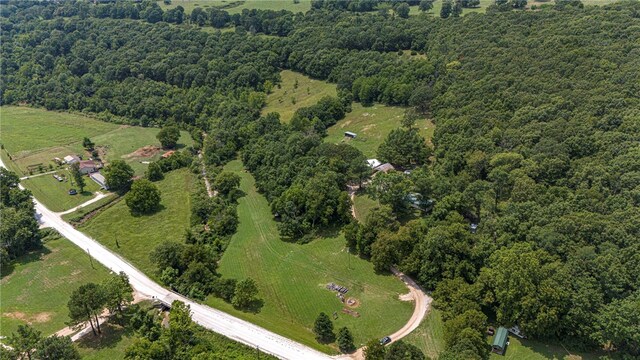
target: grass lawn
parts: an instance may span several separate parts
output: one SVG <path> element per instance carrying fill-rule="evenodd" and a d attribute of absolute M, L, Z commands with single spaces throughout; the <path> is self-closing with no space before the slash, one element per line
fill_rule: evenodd
<path fill-rule="evenodd" d="M 65 322 L 69 320 L 68 315 L 67 304 L 71 292 L 81 285 L 90 282 L 101 282 L 108 274 L 108 270 L 95 261 L 93 263 L 95 269 L 92 268 L 88 255 L 66 239 L 51 235 L 46 242 L 42 250 L 24 256 L 16 260 L 12 269 L 4 269 L 1 281 L 0 302 L 2 306 L 2 314 L 0 318 L 0 335 L 7 336 L 16 330 L 18 325 L 29 323 L 38 330 L 42 331 L 46 335 L 50 335 L 65 327 Z"/>
<path fill-rule="evenodd" d="M 351 112 L 346 115 L 346 117 L 328 129 L 328 135 L 325 139 L 326 142 L 338 143 L 346 141 L 351 145 L 362 151 L 365 156 L 370 157 L 375 157 L 378 147 L 392 130 L 401 126 L 400 122 L 403 116 L 405 109 L 401 107 L 388 106 L 380 104 L 376 104 L 369 107 L 364 107 L 359 103 L 353 103 Z M 425 119 L 417 122 L 421 135 L 429 141 L 433 135 L 433 132 L 435 127 L 431 121 Z M 345 131 L 355 132 L 357 135 L 356 139 L 347 140 L 344 135 Z"/>
<path fill-rule="evenodd" d="M 376 200 L 372 198 L 367 194 L 357 194 L 354 198 L 354 205 L 356 218 L 361 222 L 365 221 L 369 213 L 375 208 L 380 206 L 380 203 Z"/>
<path fill-rule="evenodd" d="M 413 310 L 413 303 L 398 300 L 399 295 L 407 292 L 406 287 L 394 277 L 374 274 L 372 263 L 348 254 L 345 250 L 345 242 L 342 235 L 317 239 L 308 244 L 303 245 L 281 241 L 266 198 L 256 191 L 253 176 L 244 171 L 240 161 L 233 161 L 226 166 L 226 170 L 235 172 L 241 176 L 241 189 L 246 195 L 239 200 L 238 212 L 240 221 L 238 232 L 234 235 L 220 263 L 219 271 L 223 276 L 238 279 L 252 277 L 257 283 L 265 305 L 257 314 L 238 311 L 228 304 L 219 299 L 211 297 L 206 300 L 208 304 L 297 341 L 326 352 L 336 352 L 335 348 L 318 344 L 311 330 L 314 321 L 318 314 L 323 311 L 331 316 L 335 310 L 339 318 L 333 322 L 336 329 L 347 325 L 353 333 L 356 347 L 372 338 L 379 338 L 400 328 L 409 318 Z M 357 318 L 341 313 L 343 305 L 333 292 L 324 288 L 328 282 L 334 282 L 350 289 L 347 295 L 360 300 L 360 306 L 355 309 L 361 316 Z"/>
<path fill-rule="evenodd" d="M 89 213 L 110 203 L 118 198 L 117 194 L 111 193 L 105 197 L 99 200 L 84 207 L 80 208 L 73 212 L 63 215 L 62 214 L 62 219 L 68 222 L 74 222 L 78 221 L 82 218 Z"/>
<path fill-rule="evenodd" d="M 324 81 L 312 79 L 299 73 L 288 70 L 285 70 L 280 73 L 281 79 L 280 88 L 276 85 L 271 94 L 268 95 L 266 107 L 262 110 L 262 114 L 266 114 L 272 112 L 278 112 L 282 122 L 288 123 L 297 109 L 314 105 L 324 96 L 337 96 L 336 85 Z M 297 89 L 295 85 L 296 79 L 298 82 Z M 293 103 L 295 98 L 295 104 Z"/>
<path fill-rule="evenodd" d="M 172 241 L 183 242 L 186 229 L 190 227 L 190 200 L 189 191 L 196 177 L 186 169 L 179 169 L 165 174 L 165 179 L 156 183 L 160 190 L 162 199 L 161 203 L 162 209 L 152 215 L 132 216 L 124 200 L 120 201 L 97 215 L 82 225 L 79 230 L 87 234 L 115 252 L 123 256 L 148 275 L 154 276 L 155 268 L 149 258 L 149 253 L 159 244 L 166 241 Z M 119 247 L 115 244 L 117 239 Z"/>
<path fill-rule="evenodd" d="M 132 332 L 118 325 L 109 323 L 106 323 L 101 326 L 102 330 L 102 334 L 97 338 L 91 334 L 84 337 L 76 343 L 82 359 L 87 360 L 119 360 L 124 358 L 126 348 L 133 343 L 134 337 Z"/>
<path fill-rule="evenodd" d="M 300 0 L 297 5 L 291 0 L 172 0 L 172 5 L 165 5 L 163 1 L 158 1 L 158 4 L 164 9 L 173 8 L 179 5 L 185 9 L 185 13 L 190 13 L 196 7 L 207 9 L 211 7 L 226 7 L 220 9 L 226 11 L 231 14 L 240 13 L 245 9 L 276 10 L 286 10 L 294 12 L 305 12 L 311 9 L 311 0 Z"/>
<path fill-rule="evenodd" d="M 432 307 L 428 315 L 419 326 L 418 328 L 405 338 L 403 340 L 420 348 L 425 355 L 433 359 L 437 358 L 439 353 L 444 350 L 443 327 L 443 323 L 440 311 Z"/>
<path fill-rule="evenodd" d="M 100 186 L 88 177 L 84 177 L 86 186 L 85 184 L 84 192 L 80 193 L 78 187 L 72 182 L 70 171 L 63 169 L 57 172 L 57 174 L 65 176 L 66 180 L 61 182 L 53 178 L 53 174 L 45 174 L 21 180 L 21 184 L 31 191 L 35 197 L 51 210 L 57 212 L 69 209 L 79 205 L 93 198 L 95 192 L 100 190 Z M 76 189 L 79 193 L 75 195 L 69 195 L 68 192 L 71 188 Z"/>

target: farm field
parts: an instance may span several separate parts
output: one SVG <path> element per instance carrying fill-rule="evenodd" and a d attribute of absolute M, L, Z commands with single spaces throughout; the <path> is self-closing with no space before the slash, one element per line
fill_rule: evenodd
<path fill-rule="evenodd" d="M 405 109 L 401 107 L 388 106 L 380 104 L 375 104 L 369 107 L 365 107 L 358 103 L 353 103 L 351 112 L 344 118 L 328 129 L 328 135 L 325 139 L 326 142 L 338 143 L 348 141 L 349 144 L 358 149 L 367 157 L 375 157 L 378 147 L 392 130 L 401 126 L 400 122 L 403 116 Z M 420 120 L 415 124 L 419 127 L 420 134 L 430 141 L 435 127 L 431 121 L 426 120 Z M 355 132 L 358 136 L 354 139 L 347 140 L 344 136 L 345 131 Z"/>
<path fill-rule="evenodd" d="M 291 0 L 173 0 L 171 5 L 165 5 L 163 1 L 158 1 L 158 4 L 164 9 L 168 9 L 173 8 L 179 5 L 185 9 L 185 13 L 190 13 L 195 7 L 199 7 L 206 9 L 213 7 L 217 7 L 231 14 L 240 13 L 245 9 L 276 10 L 286 10 L 294 12 L 307 12 L 311 7 L 311 0 L 300 0 L 297 5 Z"/>
<path fill-rule="evenodd" d="M 71 176 L 71 172 L 65 169 L 61 169 L 55 172 L 65 177 L 65 181 L 60 182 L 53 177 L 53 174 L 44 174 L 37 176 L 32 176 L 27 179 L 21 180 L 21 184 L 26 188 L 32 192 L 34 196 L 48 208 L 53 211 L 60 212 L 72 208 L 92 199 L 95 195 L 94 193 L 100 190 L 100 186 L 88 177 L 84 177 L 86 186 L 81 194 L 79 189 L 74 183 Z M 75 195 L 69 195 L 68 191 L 73 188 L 79 192 Z"/>
<path fill-rule="evenodd" d="M 81 285 L 90 282 L 101 282 L 108 274 L 108 270 L 94 260 L 92 268 L 88 255 L 69 241 L 56 235 L 49 235 L 42 250 L 28 254 L 16 260 L 11 269 L 4 269 L 1 280 L 0 303 L 2 303 L 2 314 L 0 318 L 0 335 L 7 336 L 16 330 L 18 325 L 29 323 L 45 335 L 50 335 L 65 327 L 65 322 L 69 320 L 68 316 L 67 303 L 72 291 Z"/>
<path fill-rule="evenodd" d="M 282 122 L 288 123 L 297 109 L 314 105 L 324 96 L 337 96 L 336 85 L 324 81 L 312 79 L 302 74 L 289 70 L 285 70 L 280 73 L 281 79 L 280 87 L 274 86 L 272 93 L 267 96 L 267 105 L 262 111 L 263 115 L 273 112 L 278 112 Z"/>
<path fill-rule="evenodd" d="M 311 330 L 314 321 L 319 312 L 323 311 L 331 316 L 335 310 L 339 318 L 333 322 L 336 329 L 346 325 L 354 333 L 356 347 L 371 339 L 390 334 L 401 327 L 409 318 L 413 310 L 413 303 L 398 301 L 398 296 L 407 292 L 406 287 L 397 279 L 391 276 L 375 275 L 371 263 L 345 252 L 345 242 L 342 235 L 320 238 L 304 245 L 285 242 L 279 238 L 277 228 L 266 199 L 256 191 L 253 177 L 243 170 L 241 162 L 236 160 L 226 165 L 226 170 L 235 172 L 241 176 L 241 189 L 246 195 L 240 199 L 238 209 L 240 224 L 220 262 L 219 272 L 225 277 L 240 279 L 251 276 L 257 283 L 265 306 L 257 313 L 240 312 L 220 299 L 210 297 L 206 300 L 208 304 L 297 341 L 326 352 L 336 352 L 335 348 L 317 343 Z M 343 306 L 333 291 L 326 290 L 325 285 L 331 282 L 350 288 L 347 297 L 354 297 L 361 303 L 355 310 L 362 315 L 358 318 L 341 313 Z"/>
<path fill-rule="evenodd" d="M 19 106 L 2 106 L 0 110 L 2 119 L 0 131 L 5 149 L 2 159 L 9 160 L 7 153 L 11 156 L 11 161 L 5 161 L 10 168 L 22 176 L 29 175 L 29 167 L 35 167 L 40 163 L 45 171 L 51 166 L 57 168 L 53 161 L 54 156 L 61 158 L 70 154 L 82 154 L 87 157 L 89 156 L 82 147 L 82 139 L 87 136 L 94 142 L 104 161 L 108 161 L 121 158 L 128 162 L 138 174 L 142 174 L 147 166 L 139 161 L 152 161 L 158 158 L 162 152 L 156 136 L 159 128 L 147 128 L 113 124 L 80 115 Z M 188 133 L 183 131 L 179 143 L 179 147 L 189 146 L 194 143 Z M 144 154 L 135 151 L 149 145 L 152 149 Z"/>
<path fill-rule="evenodd" d="M 79 230 L 89 235 L 113 251 L 123 256 L 148 275 L 153 277 L 155 269 L 149 258 L 149 253 L 159 244 L 168 240 L 182 242 L 186 231 L 190 225 L 190 201 L 189 190 L 196 178 L 186 169 L 180 169 L 165 174 L 165 179 L 156 183 L 161 193 L 161 209 L 152 215 L 132 216 L 124 200 L 120 201 L 97 215 L 82 225 Z"/>

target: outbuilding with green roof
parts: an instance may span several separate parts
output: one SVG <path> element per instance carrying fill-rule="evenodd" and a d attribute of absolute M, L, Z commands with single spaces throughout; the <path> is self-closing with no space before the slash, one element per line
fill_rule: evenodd
<path fill-rule="evenodd" d="M 508 331 L 507 329 L 503 327 L 499 327 L 497 330 L 496 334 L 495 334 L 492 346 L 492 351 L 497 354 L 504 355 L 506 349 L 508 337 Z"/>

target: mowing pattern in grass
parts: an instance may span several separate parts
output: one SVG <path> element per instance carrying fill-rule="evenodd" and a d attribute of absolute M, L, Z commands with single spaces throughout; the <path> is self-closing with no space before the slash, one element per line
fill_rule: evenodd
<path fill-rule="evenodd" d="M 190 199 L 189 192 L 195 178 L 187 169 L 181 169 L 165 174 L 165 179 L 156 183 L 161 191 L 162 199 L 161 203 L 162 209 L 152 215 L 132 216 L 125 202 L 121 201 L 105 210 L 82 225 L 79 229 L 115 252 L 123 256 L 148 275 L 153 276 L 155 269 L 149 258 L 149 254 L 158 244 L 168 241 L 184 242 L 185 231 L 190 227 Z"/>
<path fill-rule="evenodd" d="M 274 87 L 273 92 L 267 96 L 267 106 L 263 109 L 262 114 L 266 114 L 272 112 L 278 112 L 282 122 L 288 123 L 297 109 L 314 105 L 324 96 L 337 96 L 336 85 L 324 81 L 312 79 L 299 73 L 288 70 L 280 72 L 281 80 L 280 88 Z M 296 80 L 298 83 L 296 88 Z"/>
<path fill-rule="evenodd" d="M 72 292 L 79 286 L 88 282 L 99 282 L 106 278 L 108 270 L 93 260 L 94 269 L 87 254 L 64 238 L 53 237 L 47 240 L 42 251 L 32 253 L 17 260 L 12 269 L 5 269 L 9 275 L 4 274 L 1 280 L 0 302 L 2 306 L 2 313 L 0 317 L 0 335 L 7 336 L 16 330 L 18 325 L 29 323 L 46 335 L 52 334 L 65 327 L 65 322 L 69 321 L 67 303 Z"/>
<path fill-rule="evenodd" d="M 30 151 L 64 145 L 79 141 L 85 137 L 91 137 L 117 129 L 118 125 L 104 122 L 79 115 L 44 110 L 35 108 L 12 106 L 2 106 L 0 110 L 1 121 L 0 130 L 2 134 L 2 142 L 12 155 L 20 157 L 21 151 Z"/>
<path fill-rule="evenodd" d="M 419 327 L 403 340 L 416 346 L 422 350 L 424 354 L 433 359 L 437 358 L 439 353 L 444 350 L 443 327 L 443 322 L 441 318 L 441 313 L 436 309 L 432 308 L 427 316 L 419 326 Z"/>
<path fill-rule="evenodd" d="M 245 9 L 276 10 L 288 10 L 294 12 L 307 12 L 311 7 L 311 0 L 300 0 L 297 5 L 291 0 L 173 0 L 171 5 L 165 5 L 163 1 L 158 1 L 158 4 L 164 9 L 168 9 L 173 8 L 179 5 L 185 9 L 185 13 L 189 14 L 195 7 L 199 7 L 206 9 L 213 7 L 220 7 L 229 6 L 221 9 L 231 14 L 240 13 Z"/>
<path fill-rule="evenodd" d="M 45 174 L 38 176 L 33 176 L 28 179 L 21 180 L 21 184 L 31 191 L 36 198 L 51 210 L 57 212 L 69 209 L 79 205 L 93 198 L 95 192 L 100 190 L 100 186 L 88 177 L 85 177 L 85 185 L 84 192 L 80 193 L 78 187 L 72 183 L 70 171 L 65 170 L 61 170 L 56 173 L 65 176 L 66 180 L 61 182 L 53 178 L 53 174 Z M 69 196 L 68 191 L 72 188 L 77 190 L 78 194 Z"/>
<path fill-rule="evenodd" d="M 351 112 L 346 115 L 345 119 L 341 120 L 333 126 L 328 129 L 328 135 L 325 139 L 326 142 L 338 143 L 346 141 L 351 145 L 362 151 L 365 156 L 370 157 L 375 157 L 378 147 L 392 130 L 401 126 L 401 122 L 405 109 L 400 107 L 388 106 L 377 104 L 370 107 L 364 107 L 359 103 L 353 103 Z M 421 134 L 429 141 L 433 134 L 434 126 L 429 120 L 419 120 L 416 125 L 418 126 Z M 358 136 L 354 139 L 346 139 L 344 135 L 345 131 L 355 132 Z"/>
<path fill-rule="evenodd" d="M 241 279 L 250 276 L 257 281 L 265 305 L 258 314 L 240 312 L 218 299 L 208 298 L 207 303 L 228 312 L 295 340 L 324 351 L 336 351 L 317 343 L 311 330 L 314 321 L 319 312 L 323 311 L 331 315 L 334 311 L 338 313 L 338 319 L 334 321 L 336 328 L 347 325 L 353 332 L 357 346 L 370 339 L 387 335 L 400 328 L 409 318 L 413 310 L 413 303 L 399 301 L 397 296 L 408 291 L 399 280 L 391 276 L 375 275 L 371 263 L 346 253 L 344 239 L 341 235 L 317 239 L 308 244 L 302 245 L 284 242 L 280 238 L 266 199 L 256 191 L 253 177 L 242 169 L 242 164 L 236 160 L 226 165 L 226 170 L 235 172 L 241 176 L 241 189 L 246 195 L 239 200 L 238 212 L 240 221 L 238 232 L 234 235 L 220 263 L 219 272 L 226 277 Z M 360 300 L 360 306 L 354 310 L 362 316 L 357 318 L 341 313 L 342 305 L 334 293 L 324 288 L 328 282 L 334 282 L 350 289 L 346 296 Z"/>

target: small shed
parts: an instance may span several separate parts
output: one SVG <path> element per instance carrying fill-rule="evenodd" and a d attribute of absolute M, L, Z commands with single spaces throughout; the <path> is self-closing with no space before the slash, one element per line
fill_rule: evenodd
<path fill-rule="evenodd" d="M 74 155 L 68 155 L 64 157 L 64 162 L 69 165 L 79 162 L 80 162 L 81 159 L 78 156 Z"/>
<path fill-rule="evenodd" d="M 108 188 L 106 184 L 106 180 L 104 176 L 99 172 L 94 172 L 89 175 L 91 179 L 97 183 L 100 187 L 106 190 L 108 190 Z"/>
<path fill-rule="evenodd" d="M 492 345 L 492 352 L 496 353 L 500 355 L 504 355 L 506 349 L 508 337 L 508 330 L 503 327 L 499 327 L 496 332 Z"/>
<path fill-rule="evenodd" d="M 351 132 L 348 131 L 344 133 L 345 137 L 353 139 L 354 138 L 356 138 L 357 134 L 352 132 Z"/>

